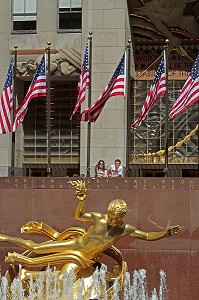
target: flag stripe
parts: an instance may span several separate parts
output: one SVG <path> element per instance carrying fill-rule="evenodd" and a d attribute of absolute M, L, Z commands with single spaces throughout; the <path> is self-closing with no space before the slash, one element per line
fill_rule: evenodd
<path fill-rule="evenodd" d="M 98 118 L 103 108 L 108 100 L 109 99 L 114 96 L 118 96 L 119 95 L 124 96 L 125 84 L 125 64 L 124 66 L 125 59 L 125 55 L 123 55 L 111 79 L 99 98 L 94 102 L 94 104 L 89 107 L 80 114 L 79 119 L 80 121 L 91 122 L 95 122 Z"/>
<path fill-rule="evenodd" d="M 15 112 L 15 119 L 12 130 L 15 131 L 20 123 L 22 123 L 27 112 L 29 103 L 30 103 L 33 98 L 41 97 L 45 97 L 47 95 L 46 90 L 46 81 L 45 58 L 45 54 L 44 54 L 31 83 L 29 87 L 28 91 L 24 99 L 18 108 Z"/>
<path fill-rule="evenodd" d="M 174 118 L 182 112 L 184 111 L 193 104 L 197 101 L 198 93 L 198 80 L 194 83 L 195 82 L 191 82 L 189 88 L 186 89 L 186 92 L 182 93 L 181 97 L 175 107 L 173 107 L 172 112 L 171 110 L 169 117 L 170 115 L 173 119 Z"/>
<path fill-rule="evenodd" d="M 170 111 L 169 116 L 173 119 L 177 117 L 180 114 L 187 109 L 192 105 L 198 101 L 199 101 L 199 55 L 198 55 L 191 71 L 189 76 L 186 81 L 176 101 Z"/>
<path fill-rule="evenodd" d="M 147 116 L 148 112 L 155 102 L 157 98 L 166 94 L 166 86 L 165 67 L 165 59 L 164 55 L 159 66 L 156 74 L 149 91 L 145 100 L 140 114 L 138 118 L 134 123 L 130 125 L 130 128 L 132 128 L 140 126 Z"/>
<path fill-rule="evenodd" d="M 12 80 L 13 68 L 13 64 L 12 60 L 11 60 L 8 71 L 2 94 L 0 100 L 0 134 L 5 134 L 9 132 L 11 132 L 11 115 L 13 103 L 12 86 Z"/>
<path fill-rule="evenodd" d="M 78 89 L 78 95 L 74 109 L 70 117 L 70 119 L 71 121 L 80 106 L 84 101 L 86 96 L 86 87 L 88 87 L 90 83 L 89 72 L 89 61 L 88 63 L 89 52 L 88 41 L 86 47 L 85 51 L 82 66 L 81 73 L 79 79 L 78 86 L 77 91 Z"/>

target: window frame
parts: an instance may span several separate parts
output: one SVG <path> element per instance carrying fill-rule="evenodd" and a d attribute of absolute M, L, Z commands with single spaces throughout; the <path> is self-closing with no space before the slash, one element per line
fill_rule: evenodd
<path fill-rule="evenodd" d="M 164 150 L 165 144 L 165 137 L 163 129 L 164 123 L 164 116 L 160 112 L 156 113 L 157 108 L 164 111 L 165 101 L 165 96 L 160 96 L 158 100 L 153 104 L 146 117 L 147 126 L 144 121 L 141 125 L 131 132 L 130 137 L 129 153 L 130 165 L 152 165 L 164 165 L 165 161 L 164 155 L 147 155 L 151 153 L 155 153 L 160 150 Z M 168 147 L 173 146 L 183 139 L 181 136 L 186 137 L 195 127 L 195 123 L 197 119 L 197 116 L 192 120 L 193 112 L 198 112 L 197 107 L 198 103 L 194 103 L 189 109 L 185 111 L 173 120 L 170 119 L 168 131 Z M 132 122 L 138 118 L 147 94 L 151 86 L 152 80 L 150 79 L 144 80 L 136 79 L 132 81 L 131 89 L 132 93 L 130 108 L 130 117 Z M 198 164 L 197 157 L 197 153 L 198 149 L 197 142 L 188 141 L 183 145 L 184 149 L 184 154 L 175 146 L 173 150 L 169 151 L 169 165 L 180 165 L 184 164 L 187 165 L 191 164 L 196 165 Z M 169 97 L 169 111 L 183 86 L 184 86 L 186 79 L 168 79 Z M 154 137 L 151 133 L 151 129 L 155 128 L 154 124 L 159 122 L 160 128 L 157 132 L 162 133 L 157 137 L 155 137 L 155 144 L 153 141 Z M 152 119 L 153 115 L 159 116 L 159 120 L 155 121 Z M 179 125 L 183 121 L 185 125 L 183 131 Z M 146 91 L 141 94 L 138 91 Z M 150 123 L 151 127 L 147 127 Z"/>
<path fill-rule="evenodd" d="M 34 13 L 14 13 L 14 1 L 16 0 L 12 0 L 12 16 L 11 14 L 12 19 L 11 21 L 12 25 L 10 26 L 12 26 L 11 33 L 14 34 L 33 34 L 37 33 L 37 15 L 38 1 L 36 0 L 32 0 L 36 2 L 36 12 Z M 19 30 L 15 30 L 14 27 L 14 17 L 18 16 L 16 17 L 25 16 L 35 16 L 36 18 L 36 29 L 32 30 L 24 30 L 26 29 Z M 23 0 L 23 3 L 25 7 L 26 0 Z M 20 21 L 23 22 L 25 21 Z M 33 19 L 32 21 L 34 21 Z"/>
<path fill-rule="evenodd" d="M 59 11 L 60 7 L 59 6 L 60 0 L 58 0 L 57 3 L 57 32 L 59 33 L 68 32 L 72 32 L 81 33 L 82 31 L 82 9 L 83 1 L 81 0 L 81 11 L 72 11 L 71 6 L 71 0 L 69 0 L 70 2 L 70 8 L 68 12 L 68 14 L 74 14 L 81 13 L 81 28 L 76 28 L 78 29 L 74 28 L 75 29 L 67 28 L 61 29 L 60 26 L 60 17 L 59 19 L 60 14 L 63 14 L 67 12 L 61 12 Z"/>

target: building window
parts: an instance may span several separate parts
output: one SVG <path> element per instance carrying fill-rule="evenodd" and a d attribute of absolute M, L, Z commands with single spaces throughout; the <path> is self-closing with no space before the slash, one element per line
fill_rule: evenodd
<path fill-rule="evenodd" d="M 14 32 L 23 31 L 29 31 L 27 32 L 34 31 L 32 32 L 36 31 L 36 26 L 37 12 L 36 8 L 37 4 L 37 0 L 13 0 L 13 30 Z"/>
<path fill-rule="evenodd" d="M 164 152 L 160 153 L 160 150 L 165 150 L 165 97 L 160 97 L 154 104 L 150 110 L 144 122 L 138 127 L 132 130 L 130 140 L 130 162 L 136 164 L 164 164 Z M 190 134 L 195 129 L 198 122 L 198 103 L 196 103 L 173 120 L 169 118 L 168 129 L 168 146 L 171 147 L 168 154 L 169 156 L 169 164 L 198 164 L 198 137 L 197 133 L 192 135 L 184 141 L 184 138 Z M 134 101 L 131 105 L 131 118 L 132 122 L 138 118 L 145 100 L 147 92 L 150 88 L 152 82 L 148 80 L 135 80 L 133 88 L 133 97 Z M 169 96 L 169 112 L 173 105 L 177 98 L 177 97 L 185 82 L 184 80 L 169 80 L 168 84 Z M 183 141 L 182 145 L 178 143 Z"/>
<path fill-rule="evenodd" d="M 162 170 L 156 169 L 142 169 L 138 170 L 140 171 L 140 177 L 164 177 L 164 173 L 162 168 Z"/>
<path fill-rule="evenodd" d="M 51 84 L 51 128 L 50 132 L 51 144 L 51 156 L 52 172 L 53 176 L 71 176 L 76 173 L 79 173 L 80 155 L 80 123 L 77 118 L 70 120 L 70 116 L 72 113 L 77 97 L 77 81 L 59 82 L 61 81 L 53 81 Z M 42 170 L 46 169 L 48 159 L 47 130 L 47 99 L 43 97 L 41 98 L 35 98 L 30 104 L 23 124 L 24 134 L 24 153 L 23 155 L 24 169 L 29 170 L 29 174 L 25 175 L 38 176 L 43 176 L 40 174 L 44 174 Z M 24 95 L 27 92 L 30 82 L 26 81 L 24 88 Z"/>
<path fill-rule="evenodd" d="M 80 31 L 82 26 L 81 24 L 82 22 L 82 1 L 80 0 L 59 0 L 58 9 L 58 28 L 59 30 L 63 30 Z"/>
<path fill-rule="evenodd" d="M 195 169 L 182 169 L 182 177 L 199 177 L 199 170 Z"/>

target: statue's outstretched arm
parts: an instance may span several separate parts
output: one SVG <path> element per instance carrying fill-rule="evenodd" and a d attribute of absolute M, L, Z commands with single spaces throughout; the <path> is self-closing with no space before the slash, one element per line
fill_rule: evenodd
<path fill-rule="evenodd" d="M 75 192 L 78 199 L 78 201 L 74 211 L 73 216 L 75 220 L 78 220 L 86 222 L 88 221 L 92 221 L 92 214 L 88 212 L 89 213 L 85 213 L 81 212 L 83 211 L 84 200 L 86 199 L 86 194 L 87 188 L 86 190 L 85 182 L 81 181 L 70 181 L 69 183 L 71 184 L 72 188 L 75 188 L 76 192 Z"/>
<path fill-rule="evenodd" d="M 153 232 L 145 232 L 132 227 L 132 231 L 130 234 L 132 237 L 145 240 L 150 241 L 158 240 L 163 238 L 172 236 L 176 234 L 181 231 L 182 227 L 178 225 L 174 225 L 176 226 L 171 226 L 164 230 L 165 231 Z"/>

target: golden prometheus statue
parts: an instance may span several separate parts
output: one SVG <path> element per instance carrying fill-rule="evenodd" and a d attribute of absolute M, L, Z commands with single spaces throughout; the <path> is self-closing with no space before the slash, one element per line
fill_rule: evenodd
<path fill-rule="evenodd" d="M 60 233 L 51 227 L 44 223 L 31 221 L 27 222 L 21 229 L 22 233 L 41 233 L 48 236 L 50 240 L 38 244 L 33 241 L 0 234 L 0 242 L 6 242 L 11 243 L 30 251 L 20 254 L 15 252 L 9 253 L 4 260 L 12 265 L 22 265 L 21 276 L 21 280 L 26 281 L 30 279 L 30 276 L 35 279 L 38 277 L 38 273 L 49 265 L 57 267 L 59 280 L 62 280 L 65 272 L 73 271 L 77 277 L 81 272 L 94 270 L 94 267 L 102 253 L 112 253 L 114 257 L 120 256 L 118 263 L 121 263 L 122 270 L 121 256 L 119 250 L 112 245 L 122 237 L 129 236 L 139 239 L 150 241 L 158 240 L 163 238 L 172 236 L 182 230 L 179 225 L 169 227 L 163 231 L 155 232 L 145 232 L 140 230 L 129 224 L 123 223 L 123 218 L 127 211 L 127 205 L 125 201 L 121 199 L 116 199 L 111 201 L 108 206 L 108 210 L 106 214 L 98 212 L 83 212 L 83 207 L 86 196 L 86 190 L 85 182 L 79 181 L 69 181 L 71 185 L 75 190 L 78 201 L 74 211 L 74 219 L 84 222 L 90 222 L 91 226 L 87 230 L 79 227 L 71 227 Z M 123 272 L 127 268 L 123 266 Z M 31 253 L 34 255 L 29 255 Z"/>

